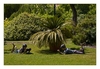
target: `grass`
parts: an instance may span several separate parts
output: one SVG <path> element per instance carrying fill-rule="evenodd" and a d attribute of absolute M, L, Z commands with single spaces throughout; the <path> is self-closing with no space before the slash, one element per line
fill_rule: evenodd
<path fill-rule="evenodd" d="M 85 50 L 86 54 L 71 54 L 61 55 L 58 53 L 54 53 L 50 51 L 49 52 L 49 48 L 42 47 L 41 49 L 36 46 L 33 45 L 33 44 L 26 41 L 25 43 L 27 43 L 29 49 L 30 46 L 32 48 L 31 53 L 33 54 L 22 54 L 10 53 L 12 47 L 11 42 L 13 41 L 9 42 L 5 45 L 4 46 L 4 65 L 96 65 L 96 48 L 94 48 L 86 47 Z M 71 41 L 72 40 L 68 40 L 68 42 L 66 44 L 67 47 L 70 48 L 74 48 L 79 49 L 79 46 L 74 45 Z M 18 49 L 22 46 L 23 42 L 19 41 L 21 42 L 16 42 L 16 41 L 14 42 Z"/>

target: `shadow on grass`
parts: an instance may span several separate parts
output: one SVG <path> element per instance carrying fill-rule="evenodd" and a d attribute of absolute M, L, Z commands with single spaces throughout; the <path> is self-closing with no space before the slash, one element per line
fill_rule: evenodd
<path fill-rule="evenodd" d="M 59 52 L 53 52 L 49 50 L 41 50 L 37 51 L 38 53 L 47 54 L 57 54 Z"/>
<path fill-rule="evenodd" d="M 80 48 L 69 48 L 72 50 L 80 50 Z"/>
<path fill-rule="evenodd" d="M 11 53 L 11 49 L 4 49 L 4 54 L 8 54 Z"/>
<path fill-rule="evenodd" d="M 37 51 L 38 53 L 47 54 L 58 54 L 58 52 L 54 52 L 47 49 L 48 50 L 41 50 Z M 80 50 L 80 48 L 69 48 L 72 50 Z"/>
<path fill-rule="evenodd" d="M 7 51 L 5 51 L 4 54 L 11 54 L 11 52 Z M 33 53 L 25 53 L 29 55 L 30 54 L 35 54 Z M 18 53 L 16 54 L 20 54 L 22 53 Z M 17 53 L 12 53 L 15 54 Z"/>
<path fill-rule="evenodd" d="M 5 49 L 4 52 L 4 54 L 10 54 L 11 53 L 11 49 Z M 29 53 L 25 53 L 28 54 L 35 54 L 31 52 Z M 19 52 L 19 54 L 20 54 L 20 53 Z"/>
<path fill-rule="evenodd" d="M 11 52 L 5 51 L 4 54 L 9 54 Z"/>
<path fill-rule="evenodd" d="M 25 53 L 28 54 L 35 54 L 33 53 Z"/>
<path fill-rule="evenodd" d="M 4 51 L 11 51 L 13 49 L 4 49 Z"/>

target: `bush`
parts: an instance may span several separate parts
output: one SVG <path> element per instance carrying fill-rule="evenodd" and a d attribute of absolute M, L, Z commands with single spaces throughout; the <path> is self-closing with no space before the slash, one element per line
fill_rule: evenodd
<path fill-rule="evenodd" d="M 5 39 L 8 40 L 28 40 L 30 37 L 32 35 L 36 32 L 41 29 L 37 24 L 41 23 L 42 21 L 40 17 L 35 16 L 31 14 L 29 14 L 25 12 L 21 14 L 20 14 L 12 20 L 8 22 L 5 22 L 4 35 Z M 7 25 L 9 26 L 6 26 L 6 23 L 10 23 L 8 24 Z"/>
<path fill-rule="evenodd" d="M 61 28 L 61 30 L 62 32 L 66 39 L 67 38 L 72 38 L 72 33 L 73 27 L 72 23 L 71 25 L 69 21 L 69 24 L 67 21 Z"/>
<path fill-rule="evenodd" d="M 81 17 L 83 18 L 79 20 L 80 24 L 79 22 L 78 24 L 75 31 L 76 31 L 75 35 L 73 36 L 72 40 L 75 44 L 86 43 L 88 45 L 92 45 L 96 43 L 96 22 L 95 15 L 86 15 Z"/>

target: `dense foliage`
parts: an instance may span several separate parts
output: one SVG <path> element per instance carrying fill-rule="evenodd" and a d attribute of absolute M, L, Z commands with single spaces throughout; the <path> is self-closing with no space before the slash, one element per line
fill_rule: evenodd
<path fill-rule="evenodd" d="M 45 31 L 48 30 L 49 27 L 51 29 L 55 27 L 56 28 L 60 26 L 62 27 L 60 29 L 64 36 L 64 38 L 72 38 L 73 42 L 76 44 L 84 43 L 85 42 L 86 44 L 91 44 L 91 45 L 96 43 L 96 4 L 76 4 L 74 5 L 75 8 L 74 9 L 76 9 L 77 12 L 77 26 L 75 27 L 74 24 L 72 20 L 73 19 L 73 12 L 72 10 L 70 4 L 55 4 L 55 7 L 54 4 L 4 4 L 4 37 L 6 40 L 29 40 L 32 35 L 38 32 Z M 47 18 L 51 18 L 54 17 L 54 12 L 56 15 L 55 15 L 56 17 L 61 18 L 64 20 L 64 24 L 62 26 L 59 24 L 55 22 L 54 23 L 57 27 L 54 26 L 52 26 L 52 24 L 49 22 L 48 25 L 45 24 L 45 26 L 47 26 L 47 27 L 44 27 L 44 23 L 50 21 Z M 57 26 L 58 24 L 59 26 Z M 54 10 L 56 10 L 54 11 Z M 50 23 L 50 24 L 49 24 Z M 48 28 L 47 27 L 48 27 Z"/>
<path fill-rule="evenodd" d="M 42 22 L 42 20 L 40 19 L 41 18 L 27 13 L 23 13 L 19 15 L 12 20 L 11 20 L 9 24 L 8 21 L 5 20 L 5 32 L 4 30 L 5 34 L 4 36 L 6 40 L 28 40 L 29 39 L 31 35 L 40 30 L 40 28 L 37 24 Z"/>
<path fill-rule="evenodd" d="M 4 19 L 7 18 L 9 18 L 13 13 L 18 11 L 21 6 L 21 4 L 4 4 Z"/>
<path fill-rule="evenodd" d="M 82 15 L 82 18 L 80 19 L 78 24 L 76 28 L 76 32 L 74 36 L 73 37 L 73 42 L 76 44 L 85 43 L 87 45 L 91 45 L 96 44 L 96 21 L 95 17 L 97 16 L 93 15 Z M 81 16 L 80 15 L 80 17 L 81 17 Z"/>

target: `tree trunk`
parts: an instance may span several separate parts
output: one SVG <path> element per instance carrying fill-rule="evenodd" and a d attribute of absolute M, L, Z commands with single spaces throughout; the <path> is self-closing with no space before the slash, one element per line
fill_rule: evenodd
<path fill-rule="evenodd" d="M 77 12 L 75 8 L 74 4 L 70 4 L 70 6 L 72 10 L 73 14 L 73 19 L 72 17 L 74 24 L 74 26 L 77 26 Z"/>
<path fill-rule="evenodd" d="M 57 52 L 58 48 L 59 50 L 62 43 L 60 42 L 58 43 L 49 43 L 49 47 L 51 51 L 56 52 Z"/>
<path fill-rule="evenodd" d="M 56 14 L 56 4 L 54 4 L 54 17 Z"/>

